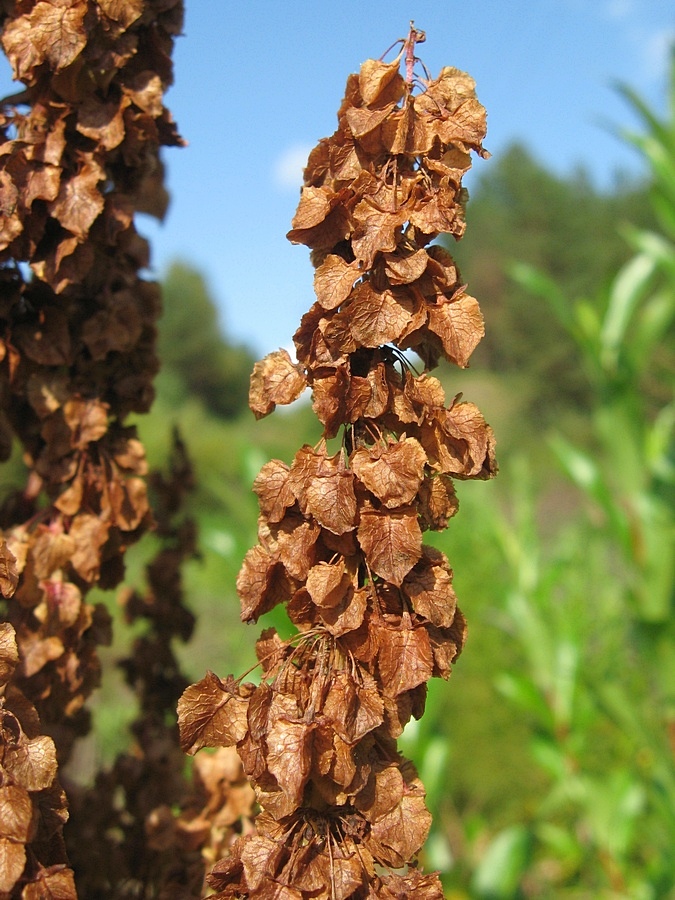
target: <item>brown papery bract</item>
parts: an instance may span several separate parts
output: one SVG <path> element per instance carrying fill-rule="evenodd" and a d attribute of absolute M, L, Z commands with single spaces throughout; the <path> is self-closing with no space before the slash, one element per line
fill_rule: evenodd
<path fill-rule="evenodd" d="M 325 434 L 317 446 L 300 448 L 290 466 L 275 459 L 264 466 L 253 485 L 260 504 L 259 544 L 248 552 L 237 582 L 244 620 L 254 620 L 281 602 L 299 631 L 285 642 L 270 628 L 256 646 L 264 677 L 257 687 L 211 673 L 183 693 L 179 718 L 183 748 L 192 754 L 204 745 L 236 746 L 261 808 L 256 832 L 237 841 L 208 877 L 217 898 L 364 900 L 368 898 L 443 898 L 439 879 L 414 867 L 430 826 L 423 788 L 412 765 L 397 752 L 396 740 L 411 717 L 423 715 L 428 679 L 448 676 L 465 642 L 466 624 L 458 608 L 448 558 L 422 542 L 424 531 L 444 529 L 458 508 L 452 478 L 488 478 L 496 473 L 492 432 L 473 403 L 447 402 L 439 381 L 427 373 L 442 358 L 464 368 L 484 331 L 478 302 L 468 294 L 450 253 L 432 242 L 441 233 L 463 235 L 465 193 L 460 185 L 473 151 L 484 157 L 485 115 L 469 75 L 448 67 L 433 81 L 414 74 L 415 46 L 424 36 L 413 28 L 393 62 L 369 59 L 348 81 L 335 132 L 311 152 L 289 240 L 311 248 L 316 299 L 294 335 L 298 363 L 284 350 L 273 352 L 254 367 L 249 404 L 258 418 L 295 399 L 307 385 Z M 414 350 L 426 369 L 419 375 L 405 350 Z"/>

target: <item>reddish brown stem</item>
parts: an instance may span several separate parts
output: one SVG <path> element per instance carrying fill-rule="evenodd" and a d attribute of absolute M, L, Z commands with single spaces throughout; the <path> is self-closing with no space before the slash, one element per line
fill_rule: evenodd
<path fill-rule="evenodd" d="M 414 23 L 411 19 L 409 33 L 404 43 L 406 72 L 405 79 L 407 84 L 412 84 L 414 76 L 413 72 L 415 63 L 417 59 L 414 52 L 416 43 L 421 43 L 426 40 L 426 36 L 425 32 L 414 28 Z"/>

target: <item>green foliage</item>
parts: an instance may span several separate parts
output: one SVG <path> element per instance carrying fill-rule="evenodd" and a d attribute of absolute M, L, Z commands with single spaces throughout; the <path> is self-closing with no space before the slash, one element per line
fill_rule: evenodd
<path fill-rule="evenodd" d="M 532 719 L 531 754 L 551 782 L 528 829 L 536 848 L 533 866 L 523 854 L 518 884 L 536 884 L 538 897 L 555 888 L 555 896 L 664 897 L 675 891 L 675 867 L 671 853 L 675 837 L 675 764 L 671 740 L 675 719 L 675 522 L 673 516 L 673 429 L 675 407 L 672 373 L 650 397 L 644 386 L 657 360 L 663 360 L 675 313 L 675 231 L 671 228 L 675 201 L 675 71 L 673 67 L 673 119 L 662 123 L 628 91 L 624 92 L 642 116 L 647 135 L 633 139 L 649 161 L 661 232 L 632 228 L 626 231 L 634 253 L 606 288 L 589 299 L 571 303 L 555 279 L 523 263 L 511 269 L 518 283 L 544 302 L 575 344 L 589 385 L 591 441 L 585 449 L 555 430 L 550 444 L 563 470 L 587 501 L 586 509 L 558 534 L 553 545 L 542 540 L 524 468 L 513 481 L 514 518 L 497 520 L 495 532 L 513 576 L 505 607 L 508 627 L 525 652 L 527 665 L 517 673 L 503 672 L 497 681 L 500 690 Z M 512 870 L 480 889 L 480 866 L 474 884 L 480 896 L 516 896 Z M 494 839 L 507 841 L 507 830 Z"/>
<path fill-rule="evenodd" d="M 163 315 L 160 327 L 159 344 L 159 355 L 165 370 L 162 377 L 165 391 L 171 393 L 174 403 L 185 401 L 189 395 L 197 395 L 212 413 L 223 418 L 233 418 L 247 407 L 249 374 L 255 360 L 250 351 L 245 346 L 232 344 L 223 337 L 218 321 L 218 314 L 203 276 L 191 266 L 182 262 L 174 262 L 169 269 L 163 282 Z"/>
<path fill-rule="evenodd" d="M 564 410 L 588 403 L 588 384 L 580 367 L 578 345 L 565 333 L 565 323 L 552 323 L 548 306 L 535 301 L 507 276 L 508 263 L 518 260 L 535 267 L 556 285 L 563 317 L 567 297 L 591 295 L 630 257 L 630 249 L 617 231 L 617 224 L 629 221 L 640 227 L 652 223 L 642 186 L 618 180 L 616 190 L 606 194 L 598 192 L 582 169 L 570 177 L 556 176 L 534 160 L 525 147 L 516 144 L 486 167 L 467 207 L 467 232 L 454 251 L 472 293 L 479 298 L 486 320 L 486 336 L 475 352 L 471 365 L 501 372 L 521 372 L 531 390 L 527 411 L 540 422 L 551 422 Z"/>

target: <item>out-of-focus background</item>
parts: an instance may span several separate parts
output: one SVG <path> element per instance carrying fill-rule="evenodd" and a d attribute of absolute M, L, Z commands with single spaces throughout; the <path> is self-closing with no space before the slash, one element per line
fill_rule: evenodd
<path fill-rule="evenodd" d="M 138 227 L 152 240 L 154 273 L 164 284 L 165 311 L 160 340 L 163 363 L 155 407 L 137 423 L 152 464 L 166 462 L 172 426 L 179 425 L 199 479 L 190 507 L 200 528 L 201 558 L 186 565 L 186 590 L 199 622 L 195 637 L 180 653 L 186 672 L 195 681 L 210 667 L 222 676 L 250 668 L 259 628 L 241 625 L 234 584 L 243 555 L 256 541 L 257 503 L 250 484 L 271 456 L 289 461 L 303 442 L 314 443 L 320 434 L 307 399 L 256 423 L 247 407 L 248 377 L 255 359 L 291 341 L 301 315 L 312 304 L 312 272 L 306 249 L 286 242 L 307 153 L 320 137 L 332 133 L 346 75 L 405 35 L 411 16 L 428 37 L 418 50 L 433 76 L 446 64 L 470 71 L 488 112 L 490 161 L 478 160 L 470 178 L 466 237 L 450 248 L 485 315 L 487 334 L 467 370 L 437 369 L 446 391 L 477 403 L 496 432 L 502 472 L 495 482 L 458 484 L 461 508 L 446 533 L 432 537 L 454 565 L 456 591 L 469 622 L 469 641 L 449 683 L 432 683 L 425 717 L 408 728 L 400 744 L 419 767 L 435 822 L 422 863 L 442 871 L 448 898 L 621 898 L 653 900 L 675 896 L 675 709 L 673 384 L 675 379 L 675 67 L 670 62 L 675 16 L 668 4 L 647 0 L 407 3 L 396 0 L 331 4 L 253 2 L 224 5 L 188 0 L 185 33 L 176 46 L 176 83 L 166 98 L 190 146 L 164 155 L 172 204 L 162 227 L 144 219 Z M 123 726 L 135 713 L 119 678 L 107 683 L 96 707 L 100 754 L 109 759 L 125 740 Z M 153 537 L 130 553 L 129 578 L 140 579 Z M 279 610 L 263 622 L 285 628 Z M 120 622 L 117 645 L 128 638 Z"/>

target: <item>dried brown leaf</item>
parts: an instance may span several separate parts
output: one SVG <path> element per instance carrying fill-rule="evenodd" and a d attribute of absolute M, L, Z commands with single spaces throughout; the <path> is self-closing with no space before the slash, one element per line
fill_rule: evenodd
<path fill-rule="evenodd" d="M 319 524 L 335 534 L 340 535 L 355 528 L 357 508 L 353 482 L 353 473 L 346 468 L 341 450 L 332 457 L 326 455 L 325 443 L 322 443 L 317 451 L 306 445 L 297 453 L 291 466 L 289 477 L 290 484 L 303 512 L 311 514 Z"/>
<path fill-rule="evenodd" d="M 320 616 L 326 628 L 333 636 L 338 637 L 359 628 L 363 622 L 368 600 L 368 593 L 366 589 L 359 589 L 346 595 L 340 603 L 334 607 L 322 608 L 320 612 Z"/>
<path fill-rule="evenodd" d="M 241 616 L 243 621 L 256 620 L 279 603 L 289 599 L 296 588 L 289 582 L 282 565 L 278 558 L 257 545 L 247 552 L 238 575 L 236 585 L 241 602 Z"/>
<path fill-rule="evenodd" d="M 302 805 L 302 795 L 310 774 L 312 753 L 312 739 L 315 726 L 313 722 L 301 722 L 278 718 L 271 726 L 267 735 L 267 763 L 270 771 L 275 777 L 280 787 L 297 807 Z"/>
<path fill-rule="evenodd" d="M 143 0 L 97 0 L 98 5 L 107 17 L 119 23 L 122 27 L 126 29 L 138 19 L 143 12 L 144 4 Z"/>
<path fill-rule="evenodd" d="M 16 558 L 9 548 L 5 539 L 3 537 L 0 541 L 0 592 L 6 598 L 12 597 L 17 587 L 19 574 L 17 568 L 17 562 Z"/>
<path fill-rule="evenodd" d="M 317 250 L 328 251 L 334 249 L 336 244 L 349 236 L 351 229 L 351 221 L 349 213 L 345 208 L 342 201 L 348 199 L 340 194 L 332 195 L 330 204 L 332 208 L 325 218 L 312 227 L 304 228 L 295 228 L 287 233 L 287 238 L 293 243 L 302 243 Z"/>
<path fill-rule="evenodd" d="M 56 749 L 53 740 L 45 735 L 39 735 L 30 739 L 22 738 L 17 745 L 4 747 L 3 767 L 9 772 L 14 783 L 29 791 L 39 791 L 50 787 L 55 779 L 57 771 Z"/>
<path fill-rule="evenodd" d="M 422 277 L 427 267 L 429 255 L 425 249 L 421 248 L 408 255 L 402 255 L 398 253 L 384 253 L 385 267 L 385 272 L 392 285 L 408 284 Z"/>
<path fill-rule="evenodd" d="M 40 868 L 33 881 L 25 886 L 22 893 L 22 900 L 77 900 L 77 895 L 73 871 L 62 864 L 56 864 L 48 868 Z"/>
<path fill-rule="evenodd" d="M 368 853 L 361 848 L 357 849 L 348 838 L 338 843 L 329 851 L 324 841 L 320 847 L 316 840 L 310 843 L 301 851 L 293 869 L 298 872 L 294 879 L 294 885 L 302 891 L 304 897 L 311 897 L 317 900 L 347 900 L 357 895 L 356 891 L 363 886 L 366 875 L 364 868 L 364 857 Z"/>
<path fill-rule="evenodd" d="M 333 195 L 329 188 L 322 187 L 303 186 L 299 204 L 291 224 L 293 230 L 312 228 L 322 222 L 331 210 L 331 199 Z"/>
<path fill-rule="evenodd" d="M 56 73 L 69 66 L 84 48 L 87 42 L 88 35 L 83 23 L 88 4 L 82 0 L 75 2 L 71 0 L 45 0 L 35 4 L 30 13 L 8 20 L 2 38 L 2 44 L 12 64 L 15 79 L 31 81 L 32 70 L 46 61 Z"/>
<path fill-rule="evenodd" d="M 348 297 L 356 280 L 360 277 L 360 273 L 355 263 L 348 263 L 341 257 L 334 254 L 329 254 L 315 272 L 314 281 L 314 288 L 318 301 L 325 310 L 337 309 Z"/>
<path fill-rule="evenodd" d="M 23 872 L 26 861 L 26 853 L 24 844 L 0 836 L 0 890 L 4 895 L 9 896 Z"/>
<path fill-rule="evenodd" d="M 31 359 L 39 364 L 47 366 L 62 366 L 71 362 L 72 348 L 67 318 L 64 312 L 54 307 L 46 307 L 41 309 L 36 321 L 19 325 L 14 332 L 14 339 L 17 347 Z"/>
<path fill-rule="evenodd" d="M 315 373 L 312 380 L 312 408 L 320 422 L 324 425 L 324 433 L 327 438 L 333 437 L 338 431 L 346 416 L 346 405 L 345 396 L 349 383 L 349 378 L 345 366 L 339 366 L 334 369 L 328 369 L 326 375 L 321 372 Z"/>
<path fill-rule="evenodd" d="M 293 363 L 288 352 L 284 348 L 267 355 L 263 360 L 256 363 L 251 378 L 249 396 L 249 406 L 257 418 L 261 418 L 272 412 L 277 404 L 285 405 L 294 401 L 300 395 L 307 385 L 305 374 L 301 365 Z"/>
<path fill-rule="evenodd" d="M 137 300 L 127 291 L 118 291 L 111 302 L 87 319 L 82 329 L 82 338 L 94 360 L 104 360 L 112 352 L 130 352 L 137 344 L 143 331 L 144 323 Z"/>
<path fill-rule="evenodd" d="M 383 900 L 408 900 L 413 897 L 417 900 L 444 900 L 443 888 L 437 873 L 425 874 L 417 869 L 409 869 L 405 876 L 394 873 L 389 874 L 382 877 L 383 889 L 387 892 L 382 895 Z"/>
<path fill-rule="evenodd" d="M 23 674 L 29 678 L 38 672 L 48 663 L 61 657 L 65 650 L 63 642 L 58 636 L 51 636 L 43 638 L 39 633 L 30 632 L 22 635 L 20 642 Z"/>
<path fill-rule="evenodd" d="M 76 545 L 74 540 L 71 536 L 64 533 L 53 526 L 38 526 L 31 552 L 35 576 L 39 579 L 49 578 L 55 570 L 64 567 L 73 555 Z"/>
<path fill-rule="evenodd" d="M 0 787 L 0 837 L 9 839 L 17 842 L 26 843 L 30 838 L 33 809 L 31 800 L 27 790 L 23 787 L 14 784 L 8 784 Z"/>
<path fill-rule="evenodd" d="M 391 252 L 395 250 L 397 245 L 397 231 L 410 215 L 405 208 L 399 208 L 394 211 L 388 211 L 377 206 L 369 197 L 360 201 L 354 209 L 353 216 L 356 223 L 352 236 L 352 247 L 357 262 L 362 269 L 371 269 L 377 252 Z"/>
<path fill-rule="evenodd" d="M 124 90 L 126 96 L 130 98 L 135 105 L 145 113 L 154 118 L 158 118 L 162 115 L 163 105 L 163 87 L 160 75 L 147 69 L 137 73 L 133 77 L 125 79 Z"/>
<path fill-rule="evenodd" d="M 90 96 L 78 109 L 77 131 L 86 136 L 96 141 L 106 150 L 112 150 L 122 142 L 125 136 L 124 111 L 129 102 L 124 97 L 121 101 L 103 102 L 96 96 Z M 125 1 L 122 5 L 129 6 Z M 55 199 L 51 197 L 47 199 Z"/>
<path fill-rule="evenodd" d="M 390 583 L 400 586 L 408 573 L 421 556 L 422 539 L 416 513 L 411 507 L 394 510 L 378 510 L 366 508 L 361 511 L 361 518 L 357 533 L 359 543 L 373 572 Z"/>
<path fill-rule="evenodd" d="M 376 291 L 369 282 L 365 282 L 353 290 L 348 307 L 339 315 L 344 315 L 349 323 L 349 327 L 355 339 L 361 346 L 374 348 L 397 340 L 411 320 L 412 310 L 412 301 L 404 296 L 395 296 L 390 290 Z"/>
<path fill-rule="evenodd" d="M 280 522 L 284 517 L 287 508 L 295 504 L 295 497 L 288 482 L 289 467 L 281 461 L 274 459 L 264 465 L 253 482 L 253 489 L 259 499 L 260 510 L 269 522 L 273 523 Z"/>
<path fill-rule="evenodd" d="M 57 573 L 49 579 L 40 583 L 40 587 L 44 590 L 47 599 L 33 613 L 37 618 L 42 619 L 41 611 L 43 610 L 51 617 L 51 621 L 57 621 L 63 626 L 68 627 L 73 626 L 78 622 L 82 609 L 82 594 L 76 585 L 63 580 L 62 573 Z"/>
<path fill-rule="evenodd" d="M 97 162 L 89 158 L 83 164 L 77 174 L 68 179 L 62 180 L 59 194 L 55 200 L 48 204 L 48 209 L 51 215 L 58 220 L 61 226 L 81 240 L 86 239 L 92 225 L 104 209 L 104 195 L 98 188 L 99 183 L 105 179 L 105 172 Z"/>
<path fill-rule="evenodd" d="M 370 448 L 360 448 L 353 453 L 350 459 L 350 464 L 357 477 L 365 486 L 372 493 L 388 507 L 393 508 L 411 503 L 420 488 L 424 475 L 424 469 L 427 459 L 424 450 L 417 440 L 403 436 L 399 441 L 390 440 L 385 448 L 380 443 Z"/>
<path fill-rule="evenodd" d="M 494 457 L 494 438 L 492 430 L 477 407 L 470 402 L 455 403 L 450 410 L 446 410 L 441 421 L 444 434 L 447 438 L 445 442 L 445 448 L 448 454 L 450 466 L 445 471 L 467 477 L 489 477 L 496 474 L 497 469 Z"/>
<path fill-rule="evenodd" d="M 483 318 L 477 301 L 472 297 L 462 293 L 448 301 L 430 306 L 428 312 L 428 328 L 440 337 L 446 358 L 463 368 L 467 366 L 471 354 L 484 335 L 484 327 Z"/>
<path fill-rule="evenodd" d="M 456 597 L 452 584 L 452 571 L 444 554 L 432 547 L 424 547 L 422 558 L 407 575 L 402 587 L 412 604 L 415 612 L 439 627 L 446 628 L 453 624 L 456 606 Z"/>
<path fill-rule="evenodd" d="M 110 524 L 96 515 L 88 513 L 79 513 L 73 520 L 71 524 L 69 534 L 75 543 L 75 550 L 71 559 L 71 564 L 78 574 L 86 581 L 91 583 L 97 580 L 101 564 L 100 551 L 108 538 Z"/>
<path fill-rule="evenodd" d="M 332 608 L 344 600 L 352 584 L 352 580 L 345 568 L 344 561 L 339 561 L 335 564 L 321 562 L 310 569 L 306 579 L 306 589 L 310 595 L 313 603 L 320 607 Z"/>
<path fill-rule="evenodd" d="M 147 484 L 142 478 L 130 478 L 124 479 L 120 478 L 110 484 L 108 493 L 112 514 L 112 522 L 123 531 L 128 532 L 138 528 L 150 510 L 147 492 Z"/>
<path fill-rule="evenodd" d="M 415 856 L 425 841 L 431 825 L 431 816 L 426 807 L 423 792 L 405 794 L 398 805 L 387 814 L 378 819 L 372 826 L 371 839 L 377 843 L 381 862 L 398 870 Z"/>
<path fill-rule="evenodd" d="M 15 631 L 12 625 L 3 621 L 0 625 L 0 687 L 8 682 L 12 675 L 18 663 L 19 659 L 18 650 L 16 640 Z"/>
<path fill-rule="evenodd" d="M 382 144 L 387 151 L 392 154 L 405 154 L 409 157 L 420 156 L 428 153 L 433 147 L 436 137 L 436 123 L 433 118 L 419 114 L 413 97 L 413 102 L 398 110 L 391 115 L 383 125 L 381 135 Z"/>
<path fill-rule="evenodd" d="M 359 90 L 365 104 L 372 105 L 379 100 L 387 87 L 393 86 L 398 95 L 395 99 L 402 94 L 404 87 L 404 82 L 399 72 L 399 58 L 389 63 L 385 63 L 379 60 L 368 59 L 361 65 L 358 78 Z"/>
<path fill-rule="evenodd" d="M 256 655 L 261 664 L 263 672 L 266 673 L 277 668 L 281 663 L 285 657 L 285 652 L 287 649 L 287 644 L 282 640 L 277 632 L 275 628 L 268 628 L 263 631 L 255 646 Z"/>
<path fill-rule="evenodd" d="M 234 745 L 244 737 L 248 728 L 247 720 L 248 700 L 242 697 L 236 684 L 231 676 L 224 680 L 209 671 L 203 679 L 187 688 L 178 702 L 178 718 L 181 747 L 186 753 L 193 755 L 203 747 L 225 747 Z"/>
<path fill-rule="evenodd" d="M 241 849 L 241 859 L 248 889 L 256 891 L 263 886 L 265 882 L 275 877 L 278 871 L 279 865 L 284 854 L 284 845 L 258 834 L 251 836 L 243 845 Z"/>
<path fill-rule="evenodd" d="M 61 169 L 57 166 L 37 164 L 28 171 L 26 183 L 23 193 L 22 200 L 26 209 L 30 209 L 35 200 L 53 201 L 58 196 L 62 174 Z"/>
<path fill-rule="evenodd" d="M 305 519 L 301 516 L 290 513 L 281 521 L 276 532 L 279 559 L 290 576 L 298 581 L 304 581 L 307 577 L 310 567 L 314 564 L 316 555 L 316 543 L 320 533 L 320 526 L 316 523 Z"/>
<path fill-rule="evenodd" d="M 432 677 L 433 667 L 433 657 L 430 642 L 426 629 L 422 627 L 413 627 L 404 621 L 396 627 L 381 626 L 378 635 L 379 646 L 378 663 L 379 674 L 386 693 L 393 698 L 426 682 Z"/>
<path fill-rule="evenodd" d="M 370 134 L 382 124 L 392 112 L 395 107 L 395 103 L 391 102 L 385 106 L 372 109 L 367 107 L 355 108 L 351 108 L 346 111 L 346 117 L 349 129 L 354 137 L 362 144 L 365 136 Z M 369 146 L 372 143 L 368 141 Z"/>
<path fill-rule="evenodd" d="M 452 480 L 449 476 L 441 474 L 426 478 L 420 488 L 418 509 L 423 527 L 429 528 L 433 530 L 443 530 L 447 527 L 449 519 L 457 513 L 459 505 Z"/>
<path fill-rule="evenodd" d="M 342 739 L 353 746 L 367 734 L 383 723 L 383 703 L 375 679 L 363 667 L 358 667 L 356 678 L 344 670 L 335 673 L 323 709 L 324 716 L 331 721 L 332 726 Z"/>

